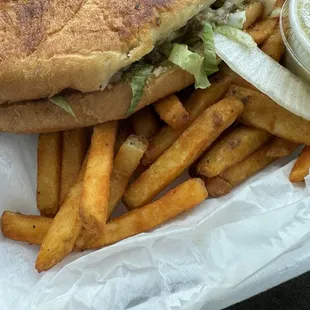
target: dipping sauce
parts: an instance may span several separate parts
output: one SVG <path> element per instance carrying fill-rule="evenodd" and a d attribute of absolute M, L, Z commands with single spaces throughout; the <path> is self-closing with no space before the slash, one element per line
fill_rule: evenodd
<path fill-rule="evenodd" d="M 310 83 L 310 0 L 287 0 L 284 5 L 281 15 L 280 22 L 282 36 L 286 47 L 286 52 L 284 57 L 284 61 L 287 68 L 297 75 L 303 78 L 306 82 Z"/>

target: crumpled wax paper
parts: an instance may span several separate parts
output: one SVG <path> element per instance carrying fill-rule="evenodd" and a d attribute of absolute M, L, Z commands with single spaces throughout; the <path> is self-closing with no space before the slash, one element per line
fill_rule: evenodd
<path fill-rule="evenodd" d="M 174 309 L 219 309 L 241 300 L 295 276 L 310 269 L 310 178 L 305 184 L 292 185 L 287 178 L 294 161 L 290 158 L 279 160 L 225 197 L 218 199 L 209 199 L 198 207 L 153 231 L 130 238 L 112 246 L 94 252 L 72 253 L 61 263 L 46 273 L 38 274 L 33 267 L 39 247 L 8 240 L 0 236 L 0 309 L 75 309 Z M 35 191 L 36 183 L 36 136 L 0 134 L 0 208 L 36 215 Z"/>

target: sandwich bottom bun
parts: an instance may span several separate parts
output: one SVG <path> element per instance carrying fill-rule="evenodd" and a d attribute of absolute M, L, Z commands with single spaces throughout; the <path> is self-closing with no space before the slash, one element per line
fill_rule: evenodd
<path fill-rule="evenodd" d="M 102 91 L 84 94 L 80 93 L 74 93 L 63 97 L 70 105 L 75 114 L 76 119 L 70 114 L 51 102 L 47 99 L 34 101 L 28 101 L 17 103 L 13 103 L 0 105 L 0 131 L 16 133 L 39 133 L 59 131 L 94 125 L 108 121 L 122 119 L 127 117 L 126 112 L 130 105 L 132 97 L 132 92 L 128 82 L 121 82 L 108 89 Z M 143 95 L 137 110 L 158 100 L 170 94 L 181 90 L 194 83 L 194 77 L 186 72 L 177 67 L 168 67 L 157 76 L 153 74 L 144 89 Z"/>

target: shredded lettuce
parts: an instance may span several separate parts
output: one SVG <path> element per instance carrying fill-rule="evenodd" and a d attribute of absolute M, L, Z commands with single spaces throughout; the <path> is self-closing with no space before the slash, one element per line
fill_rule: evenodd
<path fill-rule="evenodd" d="M 248 47 L 252 48 L 257 46 L 252 37 L 248 34 L 236 28 L 231 27 L 224 25 L 222 26 L 218 26 L 214 28 L 214 31 L 242 44 Z"/>
<path fill-rule="evenodd" d="M 132 98 L 130 106 L 128 110 L 127 111 L 127 115 L 132 114 L 136 109 L 138 104 L 141 99 L 145 85 L 154 68 L 154 66 L 145 64 L 143 65 L 139 65 L 135 68 L 127 75 L 127 79 L 129 80 L 130 86 L 132 90 Z"/>
<path fill-rule="evenodd" d="M 204 89 L 210 86 L 210 83 L 207 77 L 204 67 L 204 58 L 198 54 L 190 51 L 187 45 L 181 44 L 177 44 L 175 43 L 169 56 L 169 61 L 180 67 L 191 74 L 195 76 L 195 88 L 202 88 Z"/>
<path fill-rule="evenodd" d="M 180 44 L 174 43 L 168 60 L 191 74 L 195 76 L 195 88 L 200 88 L 204 89 L 210 86 L 210 83 L 207 77 L 218 70 L 218 65 L 215 51 L 212 26 L 206 22 L 201 33 L 195 42 L 199 41 L 201 39 L 203 43 L 203 51 L 201 54 L 189 50 L 188 46 L 184 44 Z"/>
<path fill-rule="evenodd" d="M 200 36 L 203 42 L 204 46 L 204 59 L 203 63 L 204 67 L 204 70 L 207 75 L 208 76 L 218 71 L 218 66 L 214 43 L 213 32 L 211 24 L 207 23 L 205 23 L 203 30 Z"/>
<path fill-rule="evenodd" d="M 244 11 L 237 11 L 239 12 L 231 13 L 229 14 L 227 20 L 227 24 L 228 26 L 242 30 L 244 22 L 246 21 L 246 12 Z"/>
<path fill-rule="evenodd" d="M 51 98 L 49 98 L 49 101 L 53 103 L 61 108 L 70 114 L 76 119 L 77 119 L 75 114 L 68 102 L 62 97 L 62 96 L 58 95 Z"/>

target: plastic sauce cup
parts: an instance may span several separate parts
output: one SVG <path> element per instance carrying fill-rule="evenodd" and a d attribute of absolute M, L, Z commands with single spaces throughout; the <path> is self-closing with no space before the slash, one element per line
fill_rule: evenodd
<path fill-rule="evenodd" d="M 281 13 L 280 22 L 281 32 L 284 43 L 286 47 L 286 51 L 284 57 L 284 63 L 286 67 L 309 83 L 310 83 L 310 0 L 286 0 Z"/>

